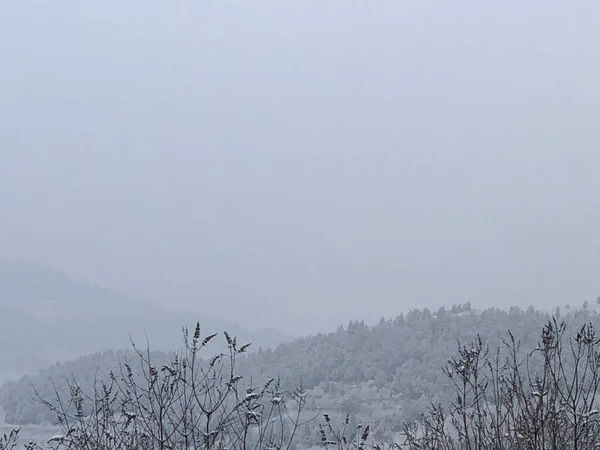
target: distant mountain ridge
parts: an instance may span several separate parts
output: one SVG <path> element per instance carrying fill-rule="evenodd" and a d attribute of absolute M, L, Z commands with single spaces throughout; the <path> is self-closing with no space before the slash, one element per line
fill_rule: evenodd
<path fill-rule="evenodd" d="M 104 288 L 87 284 L 74 280 L 65 273 L 48 266 L 23 260 L 7 259 L 0 259 L 0 305 L 4 306 L 9 305 L 22 310 L 28 315 L 43 318 L 87 317 L 92 313 L 110 313 L 116 310 L 120 313 L 132 313 L 141 308 L 162 309 L 159 305 L 151 302 L 127 296 L 121 293 Z"/>
<path fill-rule="evenodd" d="M 25 371 L 35 370 L 59 360 L 69 359 L 92 352 L 130 347 L 129 334 L 137 341 L 146 339 L 145 332 L 149 336 L 153 348 L 162 349 L 178 348 L 182 338 L 172 331 L 185 326 L 193 327 L 198 320 L 205 332 L 219 332 L 226 330 L 246 341 L 252 342 L 254 348 L 263 347 L 268 348 L 293 338 L 275 329 L 266 329 L 250 331 L 232 322 L 194 312 L 169 310 L 151 302 L 126 296 L 120 293 L 74 280 L 64 273 L 50 267 L 26 261 L 0 258 L 0 371 Z"/>

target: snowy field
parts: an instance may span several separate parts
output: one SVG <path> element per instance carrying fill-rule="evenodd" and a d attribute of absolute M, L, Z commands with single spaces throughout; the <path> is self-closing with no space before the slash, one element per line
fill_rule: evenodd
<path fill-rule="evenodd" d="M 21 426 L 21 430 L 19 434 L 19 448 L 23 448 L 23 445 L 32 440 L 40 444 L 45 442 L 50 438 L 58 433 L 59 429 L 57 427 L 49 425 L 27 425 L 25 426 Z M 17 426 L 4 423 L 5 412 L 0 407 L 0 435 L 8 434 Z M 9 372 L 0 370 L 0 385 L 9 380 L 13 379 L 17 379 L 23 374 L 15 372 Z"/>
<path fill-rule="evenodd" d="M 26 425 L 21 427 L 18 443 L 20 445 L 16 448 L 23 448 L 23 445 L 33 440 L 35 442 L 39 444 L 43 444 L 47 442 L 47 440 L 59 433 L 58 427 L 47 425 Z M 0 435 L 6 434 L 8 435 L 15 426 L 8 425 L 1 422 L 0 425 Z"/>

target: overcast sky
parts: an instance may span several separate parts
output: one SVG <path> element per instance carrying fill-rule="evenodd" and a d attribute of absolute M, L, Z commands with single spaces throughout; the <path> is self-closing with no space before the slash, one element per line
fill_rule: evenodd
<path fill-rule="evenodd" d="M 600 1 L 564 1 L 288 0 L 254 1 L 17 0 L 0 2 L 0 255 L 30 259 L 64 270 L 76 278 L 178 307 L 192 308 L 231 318 L 249 327 L 270 324 L 292 333 L 313 332 L 352 319 L 394 316 L 411 308 L 470 302 L 477 306 L 577 305 L 600 296 Z"/>

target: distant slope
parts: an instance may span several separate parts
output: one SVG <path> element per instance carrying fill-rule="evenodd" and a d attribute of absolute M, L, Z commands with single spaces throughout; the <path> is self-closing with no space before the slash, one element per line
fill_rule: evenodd
<path fill-rule="evenodd" d="M 180 330 L 183 325 L 193 327 L 198 320 L 201 324 L 204 332 L 214 332 L 226 330 L 244 340 L 253 342 L 255 347 L 271 347 L 291 338 L 276 330 L 272 329 L 251 332 L 231 322 L 210 317 L 197 313 L 168 310 L 149 302 L 128 297 L 116 292 L 78 282 L 59 271 L 45 266 L 17 260 L 0 259 L 0 370 L 25 372 L 38 369 L 60 360 L 71 359 L 77 356 L 110 348 L 130 348 L 129 333 L 136 341 L 145 340 L 144 331 L 150 336 L 152 348 L 167 349 L 178 347 L 182 339 L 175 330 Z"/>
<path fill-rule="evenodd" d="M 85 284 L 72 279 L 66 274 L 50 267 L 26 261 L 0 258 L 0 306 L 11 306 L 22 311 L 32 318 L 45 320 L 50 319 L 64 319 L 79 318 L 108 313 L 129 314 L 134 313 L 141 309 L 158 308 L 158 306 L 142 300 L 133 298 L 102 288 Z"/>

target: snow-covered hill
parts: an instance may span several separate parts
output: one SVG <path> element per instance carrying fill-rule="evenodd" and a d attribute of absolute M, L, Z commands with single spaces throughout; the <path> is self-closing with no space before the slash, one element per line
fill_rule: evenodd
<path fill-rule="evenodd" d="M 178 348 L 181 344 L 180 333 L 182 325 L 193 327 L 198 320 L 201 324 L 204 332 L 221 332 L 225 330 L 245 341 L 253 342 L 253 347 L 272 347 L 291 338 L 276 329 L 265 329 L 251 332 L 232 322 L 204 315 L 200 312 L 167 310 L 158 305 L 139 299 L 132 298 L 113 291 L 79 282 L 52 268 L 23 261 L 0 259 L 0 368 L 6 371 L 27 371 L 37 369 L 50 363 L 110 348 L 130 348 L 130 332 L 135 341 L 145 341 L 145 332 L 151 339 L 151 346 L 156 349 Z"/>

